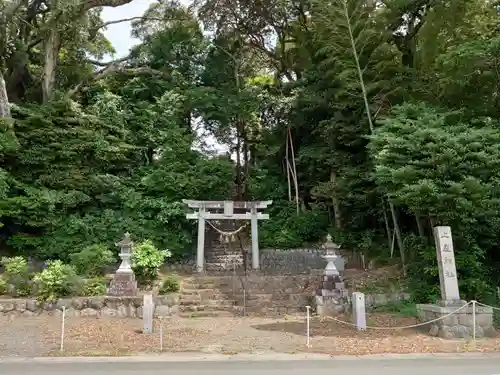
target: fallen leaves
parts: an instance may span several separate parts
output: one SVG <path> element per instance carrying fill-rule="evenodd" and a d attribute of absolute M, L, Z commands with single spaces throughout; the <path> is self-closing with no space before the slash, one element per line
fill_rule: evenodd
<path fill-rule="evenodd" d="M 355 355 L 389 353 L 405 353 L 456 352 L 479 351 L 484 352 L 500 350 L 500 339 L 481 339 L 474 343 L 464 340 L 448 341 L 428 336 L 423 333 L 410 329 L 398 330 L 374 330 L 358 331 L 353 327 L 344 325 L 332 320 L 315 318 L 310 321 L 311 348 L 306 348 L 306 328 L 305 319 L 291 316 L 279 319 L 248 317 L 221 317 L 190 319 L 176 317 L 163 320 L 161 329 L 159 321 L 155 321 L 154 332 L 150 334 L 142 334 L 142 321 L 138 319 L 103 318 L 71 318 L 66 321 L 65 331 L 64 354 L 58 351 L 60 341 L 61 319 L 53 316 L 42 316 L 30 318 L 16 318 L 9 323 L 9 331 L 12 336 L 18 332 L 19 347 L 12 346 L 13 341 L 7 342 L 5 336 L 0 337 L 0 355 L 75 355 L 96 356 L 117 355 L 121 356 L 160 351 L 160 329 L 163 333 L 163 351 L 168 352 L 197 352 L 230 354 L 254 352 L 278 352 L 289 353 L 306 352 L 327 353 L 333 355 Z M 416 323 L 414 318 L 407 318 L 384 314 L 370 314 L 370 323 L 379 326 L 403 326 Z M 21 345 L 25 350 L 21 353 Z M 1 323 L 6 324 L 5 318 Z"/>

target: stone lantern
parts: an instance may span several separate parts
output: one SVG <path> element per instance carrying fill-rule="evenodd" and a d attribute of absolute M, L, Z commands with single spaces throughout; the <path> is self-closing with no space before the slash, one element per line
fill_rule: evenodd
<path fill-rule="evenodd" d="M 135 276 L 131 266 L 131 260 L 134 243 L 131 240 L 130 235 L 127 231 L 121 241 L 114 244 L 120 248 L 120 253 L 121 263 L 115 274 L 108 290 L 108 296 L 137 296 L 137 281 L 135 280 Z"/>
<path fill-rule="evenodd" d="M 134 244 L 131 240 L 130 233 L 126 232 L 122 240 L 116 243 L 115 245 L 120 248 L 120 252 L 119 256 L 122 261 L 116 273 L 133 273 L 131 266 L 132 248 Z"/>
<path fill-rule="evenodd" d="M 330 234 L 328 234 L 327 239 L 323 246 L 325 253 L 323 257 L 327 262 L 327 264 L 324 273 L 325 276 L 339 276 L 340 274 L 335 264 L 338 257 L 337 253 L 340 248 L 340 246 L 332 242 L 332 238 Z"/>
<path fill-rule="evenodd" d="M 317 292 L 316 301 L 317 311 L 319 315 L 330 315 L 345 311 L 346 306 L 348 302 L 348 293 L 341 278 L 340 273 L 335 264 L 336 260 L 339 259 L 338 253 L 340 246 L 332 242 L 332 238 L 329 234 L 326 241 L 323 245 L 324 253 L 323 257 L 327 262 L 323 275 L 322 289 Z"/>

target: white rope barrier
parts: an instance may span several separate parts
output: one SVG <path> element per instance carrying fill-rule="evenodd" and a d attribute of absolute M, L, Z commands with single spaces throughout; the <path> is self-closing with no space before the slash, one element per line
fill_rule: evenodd
<path fill-rule="evenodd" d="M 476 304 L 480 306 L 487 307 L 489 307 L 495 310 L 499 310 L 500 312 L 500 308 L 498 307 L 493 306 L 485 304 L 475 301 Z"/>
<path fill-rule="evenodd" d="M 420 323 L 412 325 L 396 327 L 384 327 L 366 326 L 366 329 L 383 330 L 400 330 L 405 329 L 416 328 L 422 326 L 445 319 L 450 316 L 462 310 L 466 307 L 473 303 L 472 302 L 468 302 L 456 310 L 448 314 L 435 319 Z M 356 324 L 338 319 L 333 317 L 321 317 L 323 318 L 330 319 L 343 324 L 356 327 Z"/>

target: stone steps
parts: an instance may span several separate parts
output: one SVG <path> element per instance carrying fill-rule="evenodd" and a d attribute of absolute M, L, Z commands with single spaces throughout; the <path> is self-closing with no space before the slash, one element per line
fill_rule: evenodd
<path fill-rule="evenodd" d="M 188 317 L 221 316 L 233 316 L 239 313 L 237 300 L 233 298 L 231 293 L 234 289 L 234 278 L 202 276 L 197 277 L 193 276 L 183 281 L 181 285 L 179 304 L 179 312 L 180 316 Z"/>
<path fill-rule="evenodd" d="M 214 263 L 223 262 L 225 263 L 234 261 L 236 262 L 240 261 L 242 262 L 244 258 L 239 254 L 224 254 L 220 253 L 222 254 L 211 254 L 206 256 L 205 259 L 205 263 Z"/>

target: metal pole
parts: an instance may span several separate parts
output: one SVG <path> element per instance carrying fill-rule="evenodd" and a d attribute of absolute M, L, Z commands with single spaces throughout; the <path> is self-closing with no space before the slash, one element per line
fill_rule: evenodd
<path fill-rule="evenodd" d="M 306 344 L 309 349 L 310 345 L 310 306 L 306 306 L 306 324 L 307 344 Z"/>
<path fill-rule="evenodd" d="M 65 306 L 63 306 L 62 310 L 62 314 L 61 331 L 60 350 L 62 353 L 64 349 L 65 325 L 65 310 L 66 312 Z"/>
<path fill-rule="evenodd" d="M 472 309 L 473 309 L 472 313 L 473 329 L 473 340 L 475 343 L 476 337 L 476 301 L 474 300 L 472 300 Z"/>

